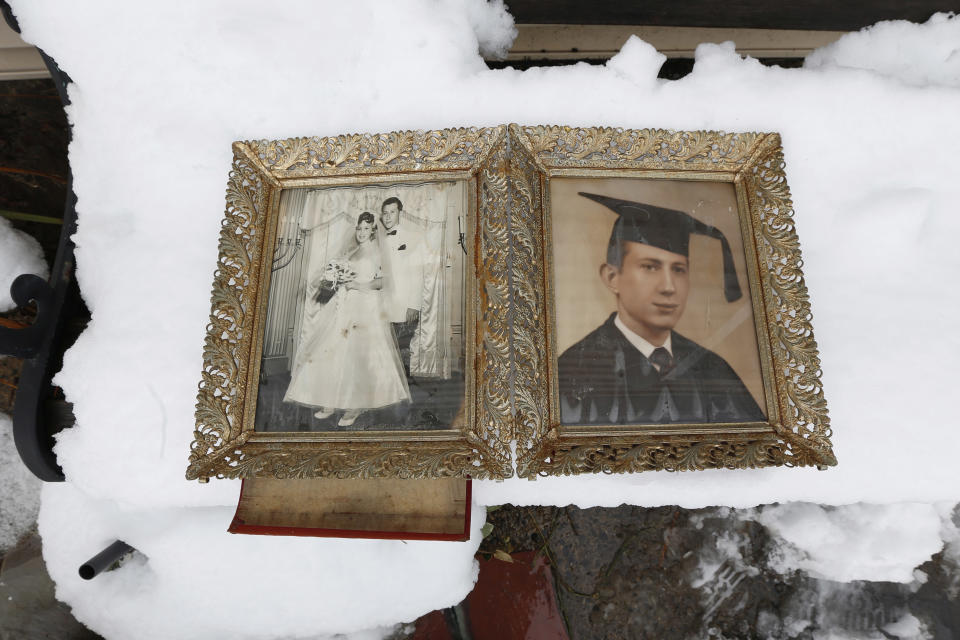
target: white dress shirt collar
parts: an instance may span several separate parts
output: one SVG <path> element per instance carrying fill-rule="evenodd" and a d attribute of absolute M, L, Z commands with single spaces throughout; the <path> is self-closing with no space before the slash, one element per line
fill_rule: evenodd
<path fill-rule="evenodd" d="M 643 355 L 649 359 L 652 353 L 657 347 L 639 335 L 629 329 L 621 320 L 618 313 L 614 321 L 615 325 L 633 346 L 635 346 Z M 672 331 L 662 346 L 672 355 Z M 654 365 L 658 370 L 660 368 Z"/>

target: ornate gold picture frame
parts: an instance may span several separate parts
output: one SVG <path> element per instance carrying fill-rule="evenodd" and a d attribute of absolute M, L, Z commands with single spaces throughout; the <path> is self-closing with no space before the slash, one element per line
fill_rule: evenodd
<path fill-rule="evenodd" d="M 778 134 L 508 126 L 235 143 L 204 357 L 187 478 L 498 478 L 585 473 L 836 464 L 790 198 Z M 314 395 L 313 391 L 342 383 L 324 371 L 331 362 L 335 371 L 350 371 L 348 390 L 367 392 L 363 376 L 378 378 L 376 395 L 358 413 L 349 402 Z M 390 327 L 368 303 L 391 309 L 403 281 L 414 283 L 416 303 L 402 304 Z M 416 278 L 387 250 L 412 251 L 423 257 Z M 656 393 L 628 391 L 641 373 Z M 612 340 L 622 345 L 607 366 L 601 353 Z M 420 232 L 390 240 L 397 222 Z M 329 337 L 343 335 L 353 347 L 331 348 Z M 643 338 L 649 326 L 670 339 Z M 581 372 L 610 369 L 596 380 Z M 423 405 L 443 395 L 448 404 Z M 656 279 L 655 295 L 641 291 Z"/>
<path fill-rule="evenodd" d="M 199 391 L 195 434 L 187 479 L 275 477 L 503 478 L 514 474 L 508 447 L 513 434 L 509 374 L 508 285 L 507 128 L 496 127 L 235 143 Z M 398 324 L 413 329 L 401 345 L 380 310 L 410 281 L 415 248 L 418 279 L 409 289 L 428 303 L 400 303 Z M 326 387 L 331 367 L 351 381 L 336 397 L 315 395 Z M 350 408 L 392 405 L 406 407 L 406 413 L 364 413 Z M 429 402 L 442 396 L 448 404 L 434 411 Z M 403 242 L 389 237 L 410 226 Z M 411 213 L 410 199 L 421 205 Z"/>
<path fill-rule="evenodd" d="M 814 337 L 779 135 L 510 125 L 513 253 L 512 269 L 517 470 L 520 476 L 778 466 L 834 466 L 830 427 L 820 381 L 820 364 Z M 664 361 L 639 349 L 662 351 L 640 335 L 650 327 L 660 337 L 673 336 Z M 641 290 L 648 271 L 659 274 L 654 294 Z M 638 261 L 635 274 L 626 270 L 626 256 Z"/>

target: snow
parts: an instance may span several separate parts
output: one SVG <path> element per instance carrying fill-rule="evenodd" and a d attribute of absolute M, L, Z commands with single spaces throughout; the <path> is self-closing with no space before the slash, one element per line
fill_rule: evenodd
<path fill-rule="evenodd" d="M 841 68 L 872 71 L 914 86 L 939 85 L 956 88 L 960 87 L 960 21 L 950 14 L 937 13 L 923 25 L 900 21 L 884 21 L 860 31 L 846 35 L 837 42 L 813 52 L 805 61 L 805 66 L 810 69 Z"/>
<path fill-rule="evenodd" d="M 21 274 L 35 274 L 47 279 L 49 271 L 40 246 L 36 240 L 27 234 L 14 228 L 9 220 L 0 216 L 0 313 L 10 312 L 17 307 L 10 295 L 10 288 L 14 280 Z"/>
<path fill-rule="evenodd" d="M 11 418 L 0 412 L 0 488 L 0 558 L 8 550 L 14 547 L 19 539 L 31 529 L 35 523 L 40 505 L 40 494 L 41 482 L 22 464 L 14 443 Z"/>
<path fill-rule="evenodd" d="M 857 504 L 834 507 L 805 503 L 788 503 L 760 508 L 754 517 L 785 543 L 780 550 L 780 568 L 784 574 L 800 568 L 812 577 L 843 582 L 862 580 L 911 583 L 915 580 L 914 569 L 943 548 L 941 511 L 935 505 L 919 503 L 875 504 Z"/>
<path fill-rule="evenodd" d="M 883 631 L 891 636 L 905 640 L 926 640 L 931 637 L 920 620 L 910 614 L 908 614 L 900 619 L 883 627 Z"/>
<path fill-rule="evenodd" d="M 770 68 L 736 54 L 732 43 L 700 45 L 692 74 L 673 83 L 655 78 L 662 56 L 635 38 L 608 64 L 490 71 L 477 51 L 504 51 L 514 31 L 503 4 L 477 0 L 323 3 L 302 0 L 277 6 L 231 0 L 151 5 L 100 0 L 71 5 L 48 0 L 13 2 L 25 39 L 45 49 L 73 79 L 68 117 L 75 129 L 70 155 L 78 198 L 77 277 L 94 319 L 70 351 L 56 380 L 74 404 L 77 426 L 58 437 L 57 454 L 70 482 L 45 486 L 39 522 L 45 557 L 61 597 L 88 626 L 108 637 L 302 637 L 384 627 L 459 601 L 473 585 L 481 514 L 467 543 L 413 543 L 231 536 L 225 533 L 239 491 L 239 482 L 187 483 L 184 478 L 227 172 L 234 140 L 506 123 L 781 132 L 839 466 L 828 471 L 781 469 L 574 477 L 474 483 L 474 504 L 749 506 L 773 503 L 865 504 L 844 516 L 821 507 L 785 507 L 766 516 L 817 569 L 857 544 L 837 531 L 849 520 L 862 532 L 879 517 L 868 543 L 894 558 L 878 570 L 894 576 L 936 551 L 931 503 L 960 501 L 960 473 L 952 455 L 960 441 L 952 381 L 960 347 L 956 326 L 960 289 L 950 284 L 960 265 L 955 145 L 960 136 L 960 90 L 956 81 L 958 18 L 940 14 L 923 25 L 884 23 L 812 54 L 805 69 Z M 142 551 L 116 571 L 82 583 L 76 567 L 117 537 Z M 914 530 L 894 522 L 912 513 Z M 803 516 L 821 524 L 823 532 L 804 525 Z"/>
<path fill-rule="evenodd" d="M 650 44 L 633 35 L 628 39 L 619 52 L 608 61 L 605 66 L 618 76 L 638 86 L 651 90 L 660 82 L 657 76 L 661 67 L 666 60 L 666 56 L 658 51 Z"/>
<path fill-rule="evenodd" d="M 72 605 L 74 616 L 107 638 L 213 638 L 236 634 L 252 639 L 313 637 L 319 633 L 354 633 L 414 619 L 433 608 L 454 606 L 470 592 L 478 570 L 473 558 L 485 519 L 482 511 L 473 520 L 470 542 L 438 542 L 383 540 L 327 539 L 226 534 L 235 507 L 188 507 L 127 511 L 111 500 L 88 495 L 71 483 L 44 484 L 39 525 L 44 544 L 44 558 L 57 586 L 57 597 Z M 78 566 L 118 538 L 133 545 L 139 552 L 121 566 L 86 583 L 77 576 Z"/>

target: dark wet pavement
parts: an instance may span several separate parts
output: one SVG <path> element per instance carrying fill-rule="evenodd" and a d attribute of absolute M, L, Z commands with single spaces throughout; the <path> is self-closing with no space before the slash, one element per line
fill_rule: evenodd
<path fill-rule="evenodd" d="M 54 596 L 54 585 L 43 562 L 39 536 L 32 532 L 0 559 L 0 640 L 96 640 L 101 638 L 74 619 L 68 606 L 56 600 Z"/>
<path fill-rule="evenodd" d="M 481 547 L 481 553 L 532 551 L 546 558 L 551 565 L 559 609 L 571 639 L 747 639 L 810 640 L 828 633 L 851 638 L 897 638 L 890 625 L 909 616 L 916 617 L 932 640 L 956 640 L 960 635 L 960 568 L 943 551 L 919 567 L 921 580 L 911 584 L 859 581 L 843 583 L 813 578 L 797 570 L 784 576 L 774 570 L 780 542 L 762 525 L 729 508 L 688 510 L 675 507 L 646 508 L 631 506 L 593 509 L 503 506 L 487 516 L 493 530 Z M 960 519 L 960 508 L 953 517 Z"/>

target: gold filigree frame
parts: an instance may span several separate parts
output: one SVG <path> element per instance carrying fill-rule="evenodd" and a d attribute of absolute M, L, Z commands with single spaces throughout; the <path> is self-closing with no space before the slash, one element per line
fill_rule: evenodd
<path fill-rule="evenodd" d="M 514 244 L 512 272 L 517 473 L 522 477 L 600 472 L 608 473 L 716 468 L 751 468 L 771 466 L 828 466 L 837 464 L 830 442 L 831 431 L 820 380 L 820 362 L 811 327 L 809 300 L 802 275 L 800 250 L 792 219 L 792 205 L 786 181 L 781 143 L 778 134 L 699 132 L 510 125 L 511 148 L 510 179 Z M 698 180 L 733 183 L 744 238 L 769 419 L 767 423 L 731 424 L 685 424 L 629 427 L 569 427 L 560 425 L 556 367 L 555 319 L 549 192 L 550 179 L 556 177 L 617 177 Z"/>
<path fill-rule="evenodd" d="M 341 477 L 465 477 L 493 479 L 522 476 L 778 466 L 836 465 L 820 370 L 779 136 L 774 134 L 508 126 L 235 143 L 198 398 L 197 423 L 186 478 L 205 481 L 212 477 Z M 461 428 L 434 432 L 262 433 L 253 429 L 264 315 L 269 285 L 268 256 L 272 255 L 281 190 L 295 188 L 460 180 L 469 185 L 467 336 L 466 420 Z M 726 182 L 734 185 L 745 244 L 769 421 L 765 423 L 572 428 L 560 425 L 558 409 L 549 186 L 552 177 L 641 177 Z"/>
<path fill-rule="evenodd" d="M 197 422 L 186 478 L 205 481 L 212 477 L 343 478 L 382 477 L 418 478 L 439 477 L 503 478 L 513 475 L 509 447 L 513 434 L 510 380 L 508 255 L 510 250 L 507 169 L 509 163 L 506 127 L 348 135 L 336 137 L 237 142 L 227 188 L 227 206 L 222 226 L 196 414 Z M 469 191 L 466 314 L 467 359 L 465 417 L 462 427 L 440 431 L 404 431 L 333 433 L 255 433 L 253 426 L 269 279 L 269 258 L 273 253 L 281 192 L 285 189 L 342 185 L 390 184 L 413 180 L 420 182 L 465 180 Z"/>

